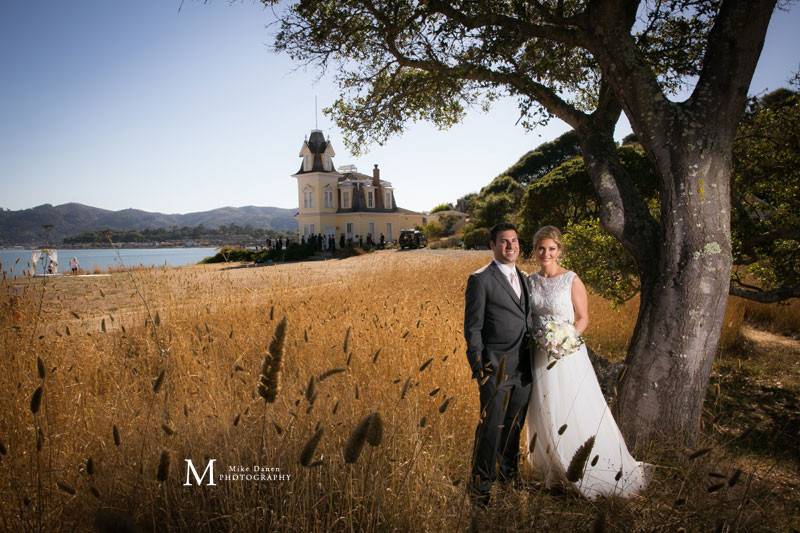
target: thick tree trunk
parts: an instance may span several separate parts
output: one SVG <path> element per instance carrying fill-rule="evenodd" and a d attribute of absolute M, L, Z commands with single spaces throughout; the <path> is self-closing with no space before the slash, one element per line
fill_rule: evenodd
<path fill-rule="evenodd" d="M 643 276 L 638 321 L 629 349 L 617 407 L 617 420 L 630 447 L 654 440 L 690 445 L 697 433 L 712 361 L 717 349 L 727 301 L 731 262 L 729 185 L 731 168 L 729 140 L 716 138 L 712 146 L 700 148 L 704 143 L 699 138 L 689 139 L 691 128 L 677 128 L 683 138 L 675 140 L 673 147 L 699 147 L 689 154 L 679 148 L 664 147 L 657 161 L 670 163 L 658 165 L 663 180 L 661 218 L 663 240 L 656 260 Z"/>
<path fill-rule="evenodd" d="M 669 102 L 631 35 L 631 28 L 639 2 L 629 1 L 623 3 L 601 0 L 590 4 L 583 29 L 587 49 L 594 54 L 660 177 L 661 237 L 655 261 L 643 267 L 640 312 L 629 350 L 616 416 L 630 446 L 644 443 L 654 437 L 670 442 L 690 443 L 697 434 L 708 377 L 719 340 L 729 288 L 731 262 L 730 223 L 730 183 L 733 134 L 745 104 L 748 87 L 763 44 L 775 0 L 723 0 L 708 37 L 701 73 L 691 97 L 684 103 Z"/>

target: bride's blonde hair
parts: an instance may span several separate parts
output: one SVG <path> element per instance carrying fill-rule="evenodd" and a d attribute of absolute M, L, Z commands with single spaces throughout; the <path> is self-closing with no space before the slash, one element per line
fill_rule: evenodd
<path fill-rule="evenodd" d="M 533 242 L 534 251 L 540 242 L 546 239 L 551 239 L 557 244 L 562 255 L 562 257 L 565 251 L 562 242 L 562 233 L 556 226 L 547 225 L 538 229 L 534 235 Z"/>

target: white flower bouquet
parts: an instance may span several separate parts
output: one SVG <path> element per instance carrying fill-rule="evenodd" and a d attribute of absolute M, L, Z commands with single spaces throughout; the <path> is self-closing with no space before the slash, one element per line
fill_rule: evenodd
<path fill-rule="evenodd" d="M 547 368 L 550 368 L 560 359 L 577 351 L 580 347 L 584 345 L 584 341 L 575 328 L 574 325 L 569 322 L 548 317 L 540 317 L 540 327 L 535 331 L 534 336 L 538 345 L 546 351 L 549 363 Z"/>

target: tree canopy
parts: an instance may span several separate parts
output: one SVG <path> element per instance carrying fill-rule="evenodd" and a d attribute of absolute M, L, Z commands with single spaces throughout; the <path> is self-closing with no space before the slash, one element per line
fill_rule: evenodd
<path fill-rule="evenodd" d="M 734 248 L 731 294 L 763 302 L 777 301 L 800 296 L 800 132 L 800 94 L 790 89 L 780 89 L 751 100 L 737 131 L 734 153 L 734 178 L 732 186 L 732 228 Z M 618 303 L 631 298 L 639 289 L 636 263 L 627 251 L 602 228 L 599 222 L 599 200 L 581 157 L 560 157 L 549 161 L 559 163 L 543 175 L 530 161 L 530 154 L 542 153 L 560 139 L 526 153 L 507 171 L 481 190 L 473 201 L 475 206 L 494 205 L 493 219 L 486 219 L 479 208 L 472 220 L 472 228 L 490 227 L 492 222 L 503 219 L 513 220 L 518 224 L 523 244 L 529 249 L 533 235 L 540 226 L 551 224 L 566 230 L 569 247 L 575 251 L 566 258 L 568 266 L 581 273 L 586 283 L 597 293 Z M 657 175 L 634 136 L 627 136 L 618 150 L 619 159 L 629 174 L 637 176 L 637 185 L 654 213 L 658 213 Z M 508 192 L 507 182 L 515 176 L 510 169 L 527 168 L 529 173 L 540 176 L 527 186 L 521 196 L 521 203 L 504 212 L 498 210 L 497 194 Z"/>
<path fill-rule="evenodd" d="M 534 2 L 485 0 L 300 0 L 283 12 L 274 47 L 300 62 L 334 70 L 342 95 L 327 111 L 345 133 L 345 143 L 355 154 L 402 131 L 407 123 L 425 119 L 445 129 L 460 120 L 470 108 L 488 109 L 496 98 L 510 96 L 517 100 L 523 125 L 531 128 L 555 115 L 574 129 L 587 171 L 598 198 L 600 223 L 635 259 L 642 295 L 637 323 L 630 345 L 616 415 L 631 444 L 665 433 L 691 440 L 698 430 L 706 387 L 725 312 L 732 260 L 730 192 L 733 142 L 776 0 L 678 0 L 667 2 L 628 0 L 539 0 Z M 659 210 L 654 216 L 637 180 L 619 159 L 612 133 L 623 111 L 657 175 Z M 504 191 L 485 207 L 488 216 L 512 196 Z M 682 102 L 671 101 L 669 95 L 690 82 L 691 94 Z"/>
<path fill-rule="evenodd" d="M 731 290 L 733 294 L 766 302 L 777 301 L 791 297 L 800 297 L 800 93 L 786 89 L 781 89 L 752 100 L 738 130 L 734 147 L 734 173 L 732 191 L 732 222 L 734 262 L 748 268 L 735 271 Z M 758 284 L 754 284 L 744 272 L 755 278 Z"/>
<path fill-rule="evenodd" d="M 530 128 L 548 121 L 552 114 L 579 115 L 597 108 L 603 90 L 601 69 L 591 51 L 589 34 L 582 35 L 579 29 L 601 15 L 594 2 L 571 1 L 511 2 L 492 0 L 444 1 L 440 0 L 376 2 L 367 0 L 304 0 L 292 4 L 281 20 L 274 47 L 296 60 L 326 69 L 331 65 L 343 94 L 326 110 L 345 133 L 345 145 L 356 154 L 403 131 L 406 123 L 425 119 L 445 129 L 460 121 L 470 107 L 487 109 L 496 98 L 508 95 L 517 97 L 523 126 Z M 645 3 L 633 34 L 641 57 L 658 76 L 657 82 L 664 91 L 671 92 L 680 87 L 685 77 L 699 75 L 710 27 L 719 9 L 719 0 L 681 0 L 670 2 Z M 634 25 L 638 2 L 628 2 L 618 9 L 622 24 Z M 277 4 L 280 0 L 261 0 L 266 5 Z"/>

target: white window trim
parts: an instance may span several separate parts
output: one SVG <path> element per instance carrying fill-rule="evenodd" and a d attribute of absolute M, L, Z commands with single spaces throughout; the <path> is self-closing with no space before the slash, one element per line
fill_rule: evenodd
<path fill-rule="evenodd" d="M 306 209 L 314 208 L 314 190 L 311 186 L 306 186 L 303 191 L 304 195 L 303 200 L 303 204 Z"/>

